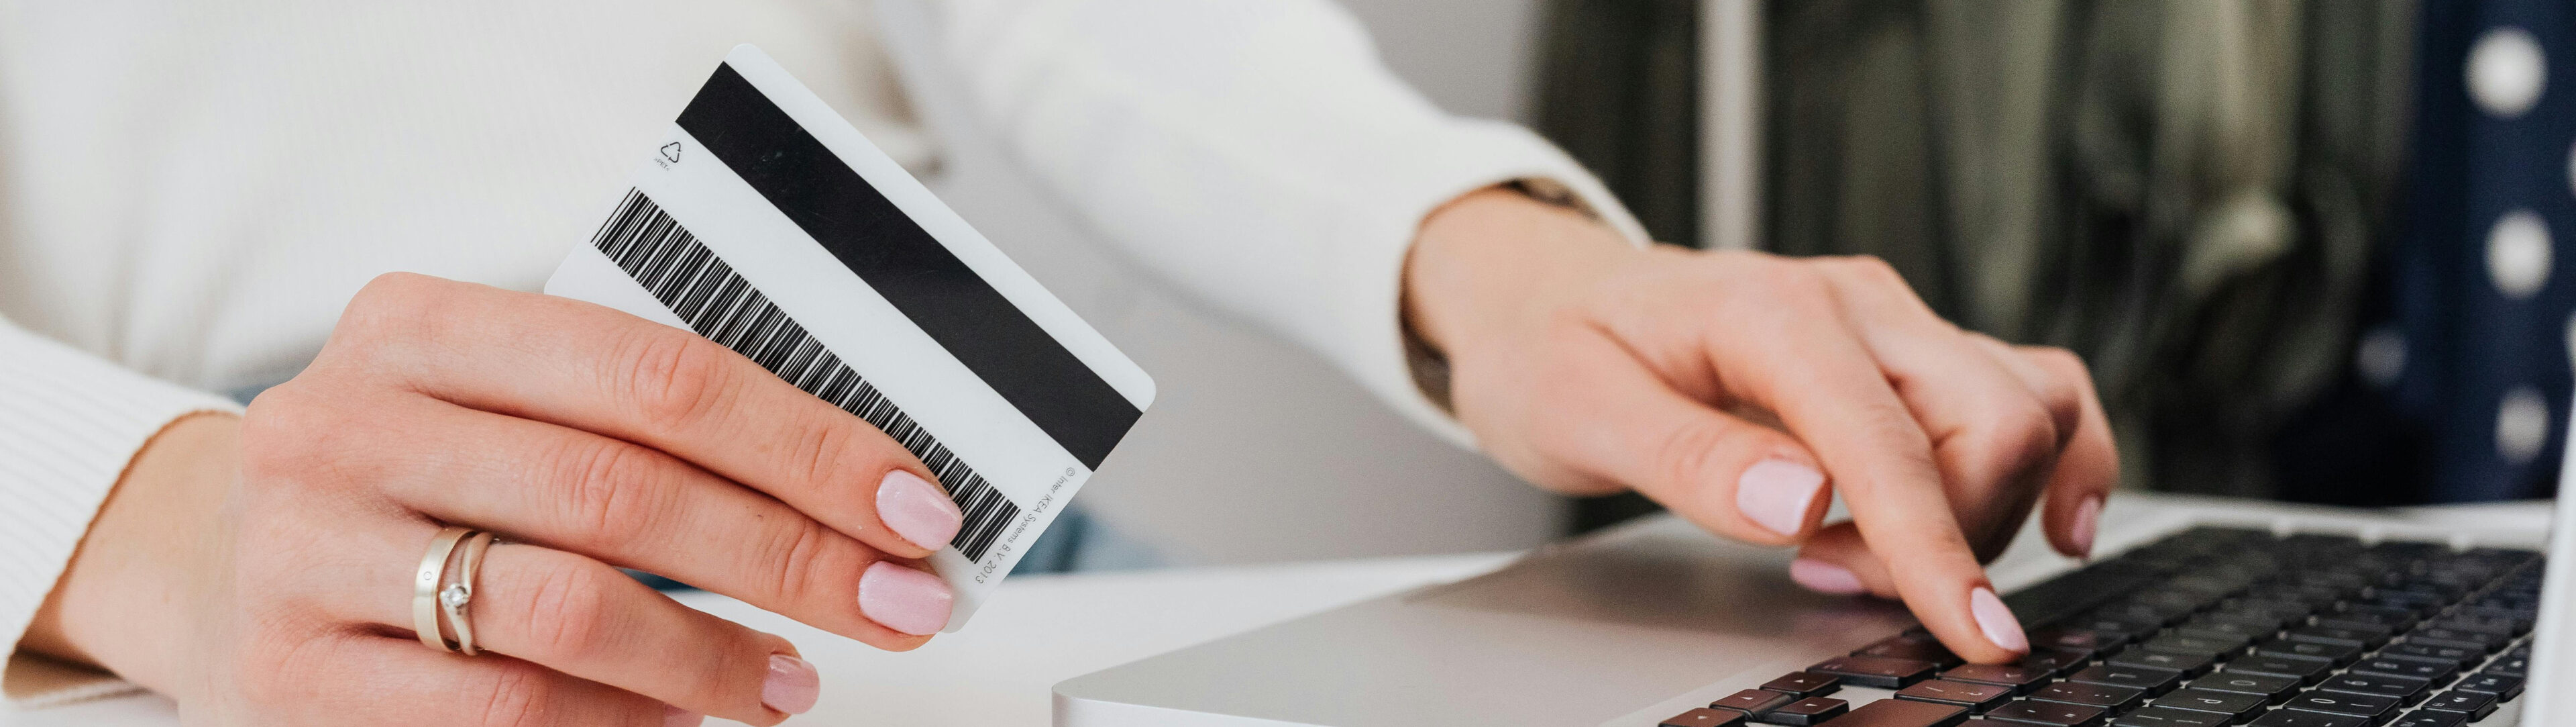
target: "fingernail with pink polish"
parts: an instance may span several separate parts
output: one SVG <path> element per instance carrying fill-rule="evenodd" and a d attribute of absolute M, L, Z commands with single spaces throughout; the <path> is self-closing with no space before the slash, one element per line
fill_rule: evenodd
<path fill-rule="evenodd" d="M 1856 576 L 1847 569 L 1824 561 L 1800 557 L 1790 564 L 1789 572 L 1793 581 L 1813 591 L 1839 595 L 1861 594 L 1865 589 Z"/>
<path fill-rule="evenodd" d="M 936 550 L 947 545 L 962 526 L 962 512 L 943 490 L 909 471 L 897 469 L 887 473 L 882 479 L 877 494 L 877 509 L 880 520 L 904 539 L 928 549 Z"/>
<path fill-rule="evenodd" d="M 867 569 L 861 578 L 858 598 L 863 614 L 873 621 L 900 632 L 916 635 L 934 634 L 947 625 L 951 613 L 954 596 L 949 586 L 935 575 L 889 562 L 878 562 Z"/>
<path fill-rule="evenodd" d="M 2080 557 L 2088 557 L 2093 549 L 2095 538 L 2098 531 L 2099 518 L 2104 505 L 2102 496 L 2093 496 L 2086 499 L 2079 505 L 2071 525 L 2071 537 Z"/>
<path fill-rule="evenodd" d="M 2027 652 L 2029 648 L 2026 636 L 2017 618 L 1989 587 L 1979 586 L 1972 590 L 1970 601 L 1971 612 L 1984 636 L 1992 643 L 2009 651 Z"/>
<path fill-rule="evenodd" d="M 1812 467 L 1785 459 L 1773 458 L 1764 460 L 1747 468 L 1739 478 L 1737 497 L 1739 512 L 1762 527 L 1785 536 L 1793 536 L 1803 529 L 1807 514 L 1824 483 L 1824 475 Z"/>
<path fill-rule="evenodd" d="M 801 714 L 812 709 L 819 697 L 819 674 L 810 664 L 795 656 L 777 654 L 770 657 L 768 673 L 762 686 L 762 703 L 770 708 L 788 714 Z M 670 724 L 681 724 L 675 716 Z"/>

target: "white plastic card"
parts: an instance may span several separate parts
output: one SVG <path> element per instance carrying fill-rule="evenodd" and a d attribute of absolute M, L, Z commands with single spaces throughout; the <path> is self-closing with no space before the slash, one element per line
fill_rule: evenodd
<path fill-rule="evenodd" d="M 1145 373 L 757 47 L 735 47 L 644 162 L 590 243 L 569 255 L 546 285 L 546 293 L 590 301 L 701 334 L 747 356 L 782 378 L 878 426 L 923 460 L 967 515 L 958 536 L 929 561 L 958 595 L 948 630 L 962 626 L 1153 401 L 1155 384 Z"/>

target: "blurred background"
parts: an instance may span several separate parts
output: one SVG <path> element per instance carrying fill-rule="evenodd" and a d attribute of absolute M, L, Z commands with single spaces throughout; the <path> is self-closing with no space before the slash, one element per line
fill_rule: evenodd
<path fill-rule="evenodd" d="M 1558 142 L 1605 179 L 1661 241 L 1801 254 L 1874 254 L 1891 261 L 1945 317 L 2010 341 L 2068 346 L 2091 362 L 2121 438 L 2127 487 L 2364 506 L 2550 497 L 2576 347 L 2576 284 L 2552 265 L 2576 221 L 2576 95 L 2562 87 L 2576 80 L 2576 9 L 2554 0 L 2451 2 L 2297 0 L 2152 3 L 2072 0 L 1342 0 L 1372 30 L 1388 65 L 1451 113 L 1522 121 Z M 1633 496 L 1568 502 L 1413 428 L 1315 356 L 1206 309 L 1109 254 L 935 92 L 914 100 L 947 149 L 932 186 L 1158 378 L 1162 398 L 1081 497 L 1110 544 L 1086 543 L 1087 567 L 1229 563 L 1520 548 L 1652 510 Z"/>

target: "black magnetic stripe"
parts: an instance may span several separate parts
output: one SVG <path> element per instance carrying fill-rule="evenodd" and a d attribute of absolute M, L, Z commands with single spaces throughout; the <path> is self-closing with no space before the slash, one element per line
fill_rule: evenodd
<path fill-rule="evenodd" d="M 1141 411 L 978 275 L 728 65 L 722 65 L 682 112 L 677 123 L 782 212 L 1080 461 L 1095 469 L 1141 415 Z"/>

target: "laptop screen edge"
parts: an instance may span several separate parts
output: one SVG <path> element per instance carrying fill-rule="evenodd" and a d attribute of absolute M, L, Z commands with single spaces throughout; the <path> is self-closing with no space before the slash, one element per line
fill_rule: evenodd
<path fill-rule="evenodd" d="M 2528 685 L 2521 724 L 2529 727 L 2576 722 L 2576 695 L 2561 687 L 2568 680 L 2561 675 L 2576 666 L 2567 662 L 2576 655 L 2576 624 L 2568 623 L 2576 614 L 2570 589 L 2576 589 L 2576 537 L 2570 537 L 2569 525 L 2576 522 L 2576 498 L 2565 495 L 2576 490 L 2576 468 L 2567 467 L 2566 452 L 2576 452 L 2576 426 L 2567 426 L 2569 437 L 2562 447 L 2557 504 L 2554 510 L 2541 605 L 2533 639 L 2533 668 Z"/>

